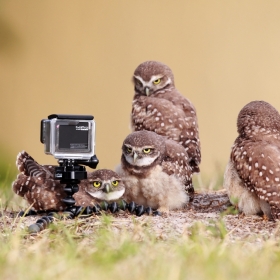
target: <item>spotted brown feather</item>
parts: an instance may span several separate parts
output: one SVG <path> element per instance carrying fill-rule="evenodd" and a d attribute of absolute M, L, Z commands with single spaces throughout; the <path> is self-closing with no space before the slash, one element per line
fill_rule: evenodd
<path fill-rule="evenodd" d="M 40 210 L 45 211 L 50 210 L 63 211 L 67 206 L 60 200 L 66 197 L 64 190 L 65 185 L 60 183 L 60 181 L 54 179 L 54 166 L 44 165 L 39 164 L 27 153 L 24 151 L 17 155 L 16 165 L 21 173 L 17 177 L 12 186 L 13 191 L 18 195 L 22 197 L 36 210 Z M 118 174 L 113 171 L 105 169 L 101 169 L 93 172 L 88 172 L 87 175 L 88 179 L 81 181 L 79 185 L 79 191 L 73 195 L 77 205 L 86 207 L 87 206 L 91 206 L 103 199 L 99 199 L 98 197 L 108 197 L 108 195 L 117 199 L 122 195 L 124 191 L 122 181 Z M 94 188 L 92 184 L 95 180 L 102 182 L 106 182 L 112 180 L 118 180 L 118 186 L 111 188 L 108 194 L 103 194 L 102 185 L 98 188 Z M 116 194 L 112 196 L 112 193 Z"/>
<path fill-rule="evenodd" d="M 134 201 L 147 207 L 158 208 L 162 211 L 168 211 L 172 209 L 180 208 L 187 204 L 189 200 L 188 191 L 193 191 L 192 184 L 192 177 L 193 171 L 189 164 L 189 160 L 188 155 L 183 146 L 174 141 L 150 131 L 143 130 L 134 132 L 127 136 L 123 143 L 122 151 L 121 164 L 117 167 L 117 171 L 123 179 L 125 186 L 125 191 L 124 198 L 129 202 Z"/>
<path fill-rule="evenodd" d="M 139 65 L 134 72 L 135 93 L 132 105 L 131 122 L 133 131 L 146 130 L 153 131 L 177 142 L 184 146 L 189 156 L 190 164 L 194 172 L 199 172 L 199 165 L 201 160 L 200 143 L 196 110 L 192 103 L 186 98 L 179 93 L 174 84 L 174 77 L 171 69 L 162 63 L 154 61 L 148 61 Z M 153 81 L 160 79 L 159 84 L 154 84 Z"/>
<path fill-rule="evenodd" d="M 228 188 L 230 194 L 234 197 L 234 182 L 227 181 L 227 178 L 230 177 L 230 172 L 237 172 L 237 173 L 245 190 L 246 188 L 251 194 L 251 200 L 257 199 L 252 204 L 260 203 L 260 207 L 255 206 L 255 209 L 262 210 L 266 215 L 276 219 L 280 219 L 280 128 L 280 116 L 276 109 L 269 104 L 263 101 L 253 101 L 245 106 L 239 113 L 237 125 L 239 134 L 232 148 L 231 157 L 229 165 L 232 163 L 232 168 L 228 169 L 225 174 L 225 187 Z M 249 198 L 245 203 L 251 203 Z M 247 207 L 245 205 L 239 207 Z"/>

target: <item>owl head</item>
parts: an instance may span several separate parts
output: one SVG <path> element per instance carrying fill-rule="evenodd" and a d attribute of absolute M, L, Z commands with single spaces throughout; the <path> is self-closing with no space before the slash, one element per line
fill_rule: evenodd
<path fill-rule="evenodd" d="M 280 116 L 277 110 L 273 106 L 268 103 L 264 101 L 252 101 L 243 107 L 240 112 L 238 116 L 237 122 L 238 132 L 241 135 L 245 136 L 249 136 L 253 134 L 259 134 L 276 131 L 279 132 L 280 130 Z"/>
<path fill-rule="evenodd" d="M 142 173 L 143 174 L 147 172 L 152 168 L 162 161 L 165 151 L 165 144 L 164 137 L 157 134 L 153 132 L 144 130 L 131 133 L 131 134 L 126 137 L 123 143 L 122 150 L 122 163 L 131 171 L 138 174 Z"/>
<path fill-rule="evenodd" d="M 171 69 L 166 65 L 160 62 L 154 61 L 146 61 L 139 65 L 136 69 L 133 76 L 133 80 L 135 87 L 135 94 L 144 95 L 148 96 L 170 88 L 174 87 L 174 77 Z"/>
<path fill-rule="evenodd" d="M 90 173 L 91 174 L 87 177 L 91 183 L 92 184 L 87 184 L 85 191 L 90 195 L 95 198 L 99 200 L 107 200 L 105 201 L 115 200 L 119 199 L 123 194 L 125 190 L 124 185 L 121 178 L 118 174 L 111 170 L 105 169 L 101 169 Z"/>

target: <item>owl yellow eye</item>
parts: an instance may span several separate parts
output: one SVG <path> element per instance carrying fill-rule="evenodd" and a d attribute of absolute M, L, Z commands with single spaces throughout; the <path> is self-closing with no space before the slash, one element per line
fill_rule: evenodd
<path fill-rule="evenodd" d="M 151 152 L 151 149 L 150 148 L 147 148 L 143 149 L 143 151 L 146 155 L 147 154 Z"/>
<path fill-rule="evenodd" d="M 95 181 L 94 180 L 93 185 L 95 188 L 99 188 L 101 184 L 99 181 Z"/>
<path fill-rule="evenodd" d="M 161 79 L 157 79 L 152 82 L 155 84 L 155 85 L 160 83 L 161 81 Z"/>
<path fill-rule="evenodd" d="M 128 147 L 126 149 L 128 153 L 131 153 L 132 152 L 132 148 Z"/>
<path fill-rule="evenodd" d="M 119 183 L 119 181 L 115 180 L 111 182 L 113 183 L 112 184 L 113 186 L 117 186 Z"/>

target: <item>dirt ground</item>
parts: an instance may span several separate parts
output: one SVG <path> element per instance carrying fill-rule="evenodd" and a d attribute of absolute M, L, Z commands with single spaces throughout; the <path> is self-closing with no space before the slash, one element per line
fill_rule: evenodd
<path fill-rule="evenodd" d="M 232 211 L 233 208 L 230 203 L 227 194 L 223 189 L 219 191 L 211 191 L 196 193 L 192 202 L 184 210 L 171 211 L 167 214 L 160 216 L 149 216 L 145 215 L 138 217 L 125 211 L 121 211 L 115 214 L 109 214 L 113 216 L 112 228 L 117 231 L 125 228 L 131 231 L 137 222 L 140 225 L 149 224 L 151 228 L 157 236 L 163 239 L 172 236 L 174 237 L 191 234 L 193 226 L 197 223 L 204 227 L 206 232 L 210 228 L 223 236 L 229 243 L 245 240 L 250 242 L 262 244 L 265 240 L 278 236 L 280 231 L 278 222 L 269 221 L 263 217 L 259 216 L 245 216 Z M 18 226 L 24 228 L 36 222 L 39 216 L 30 216 L 15 220 L 17 213 L 13 213 L 5 211 L 1 214 L 6 216 L 5 223 L 13 226 L 14 228 Z M 94 227 L 100 225 L 100 217 L 95 215 L 84 219 L 84 223 L 88 223 L 87 233 L 94 231 Z M 224 234 L 221 225 L 226 229 Z M 64 222 L 69 223 L 74 222 L 69 220 Z"/>

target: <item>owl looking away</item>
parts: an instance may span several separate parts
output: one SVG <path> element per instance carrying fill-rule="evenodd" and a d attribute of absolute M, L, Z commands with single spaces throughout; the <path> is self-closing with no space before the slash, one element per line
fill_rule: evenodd
<path fill-rule="evenodd" d="M 132 133 L 126 137 L 123 143 L 122 150 L 121 164 L 117 167 L 116 171 L 123 179 L 125 187 L 124 199 L 129 202 L 134 201 L 139 204 L 156 209 L 163 212 L 168 212 L 169 210 L 183 207 L 190 200 L 186 190 L 192 187 L 192 170 L 189 164 L 189 158 L 183 146 L 174 141 L 150 131 L 143 130 Z"/>
<path fill-rule="evenodd" d="M 196 110 L 192 103 L 186 98 L 179 93 L 174 84 L 174 77 L 171 69 L 165 64 L 155 61 L 146 61 L 138 66 L 134 72 L 133 79 L 135 92 L 132 104 L 131 123 L 133 131 L 147 130 L 156 132 L 157 134 L 165 136 L 181 144 L 185 149 L 189 157 L 189 163 L 194 172 L 199 172 L 199 165 L 201 161 L 200 143 Z"/>
<path fill-rule="evenodd" d="M 253 101 L 243 107 L 238 116 L 237 125 L 239 135 L 235 141 L 231 151 L 230 159 L 225 171 L 224 178 L 224 186 L 227 190 L 229 196 L 232 203 L 236 205 L 241 211 L 248 215 L 252 214 L 263 213 L 269 218 L 276 219 L 280 219 L 280 116 L 277 110 L 267 102 L 261 101 Z"/>

